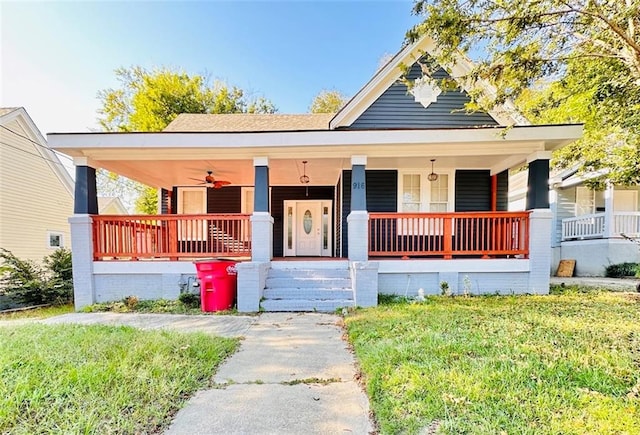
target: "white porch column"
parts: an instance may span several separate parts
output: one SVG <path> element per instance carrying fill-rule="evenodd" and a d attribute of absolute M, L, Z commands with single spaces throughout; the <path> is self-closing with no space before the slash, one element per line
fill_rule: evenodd
<path fill-rule="evenodd" d="M 529 252 L 530 265 L 529 276 L 529 292 L 535 294 L 548 294 L 549 290 L 550 277 L 551 257 L 550 233 L 551 233 L 552 212 L 548 209 L 533 209 L 530 215 Z"/>
<path fill-rule="evenodd" d="M 74 298 L 75 309 L 79 310 L 84 307 L 96 303 L 93 271 L 93 251 L 92 220 L 91 216 L 84 214 L 77 214 L 69 218 L 71 237 Z"/>
<path fill-rule="evenodd" d="M 369 218 L 366 206 L 366 176 L 365 169 L 367 160 L 367 156 L 352 156 L 351 199 L 351 209 L 350 213 L 347 217 L 348 229 L 348 257 L 350 261 L 368 261 L 368 243 L 369 239 L 368 230 L 368 224 Z"/>
<path fill-rule="evenodd" d="M 615 230 L 614 219 L 614 187 L 611 183 L 607 183 L 607 186 L 604 192 L 605 207 L 604 216 L 604 238 L 611 238 Z"/>

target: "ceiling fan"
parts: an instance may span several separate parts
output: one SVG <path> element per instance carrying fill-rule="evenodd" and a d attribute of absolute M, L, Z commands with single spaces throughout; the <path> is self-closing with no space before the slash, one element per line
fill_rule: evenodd
<path fill-rule="evenodd" d="M 213 175 L 213 171 L 208 170 L 207 175 L 203 178 L 205 179 L 190 178 L 191 180 L 200 181 L 200 183 L 212 188 L 219 189 L 226 185 L 230 185 L 231 183 L 230 181 L 222 180 L 216 180 Z"/>

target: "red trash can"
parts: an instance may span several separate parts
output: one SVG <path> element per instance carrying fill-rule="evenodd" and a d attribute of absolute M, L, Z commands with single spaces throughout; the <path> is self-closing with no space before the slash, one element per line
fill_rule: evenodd
<path fill-rule="evenodd" d="M 237 291 L 237 277 L 236 266 L 237 262 L 225 260 L 209 260 L 193 262 L 195 263 L 198 279 L 201 285 L 201 308 L 203 312 L 211 312 L 231 309 L 233 307 Z"/>

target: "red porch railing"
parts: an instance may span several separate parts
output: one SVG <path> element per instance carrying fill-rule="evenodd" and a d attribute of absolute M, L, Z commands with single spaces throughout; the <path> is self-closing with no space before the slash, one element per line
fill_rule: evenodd
<path fill-rule="evenodd" d="M 369 213 L 369 256 L 408 257 L 432 256 L 451 258 L 455 256 L 479 256 L 487 258 L 497 256 L 520 256 L 527 257 L 529 253 L 529 212 L 464 212 L 460 213 Z"/>
<path fill-rule="evenodd" d="M 93 215 L 93 228 L 94 260 L 118 259 L 167 258 L 169 259 L 213 257 L 244 256 L 251 256 L 251 234 L 250 215 L 243 214 L 173 215 L 146 215 L 142 216 L 128 215 Z"/>

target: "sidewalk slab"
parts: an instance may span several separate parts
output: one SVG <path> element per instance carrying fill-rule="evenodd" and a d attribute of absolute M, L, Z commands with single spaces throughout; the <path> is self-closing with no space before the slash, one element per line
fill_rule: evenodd
<path fill-rule="evenodd" d="M 352 382 L 324 385 L 308 385 L 302 384 L 290 386 L 277 384 L 249 385 L 231 385 L 223 389 L 201 391 L 189 401 L 188 405 L 180 411 L 166 435 L 223 434 L 367 434 L 373 430 L 368 417 L 368 403 L 364 394 L 355 394 L 360 392 L 357 383 Z"/>
<path fill-rule="evenodd" d="M 219 388 L 198 392 L 177 414 L 167 433 L 173 435 L 210 434 L 319 434 L 348 433 L 367 434 L 374 430 L 370 420 L 368 399 L 356 381 L 355 359 L 342 338 L 341 318 L 335 315 L 312 313 L 263 313 L 249 328 L 238 352 L 230 357 L 220 368 L 214 379 Z"/>
<path fill-rule="evenodd" d="M 145 314 L 101 312 L 103 313 L 71 313 L 40 320 L 43 324 L 80 324 L 84 325 L 103 324 L 117 326 L 129 326 L 144 329 L 169 329 L 184 332 L 202 332 L 224 337 L 242 337 L 252 323 L 256 321 L 257 316 L 206 315 Z"/>

